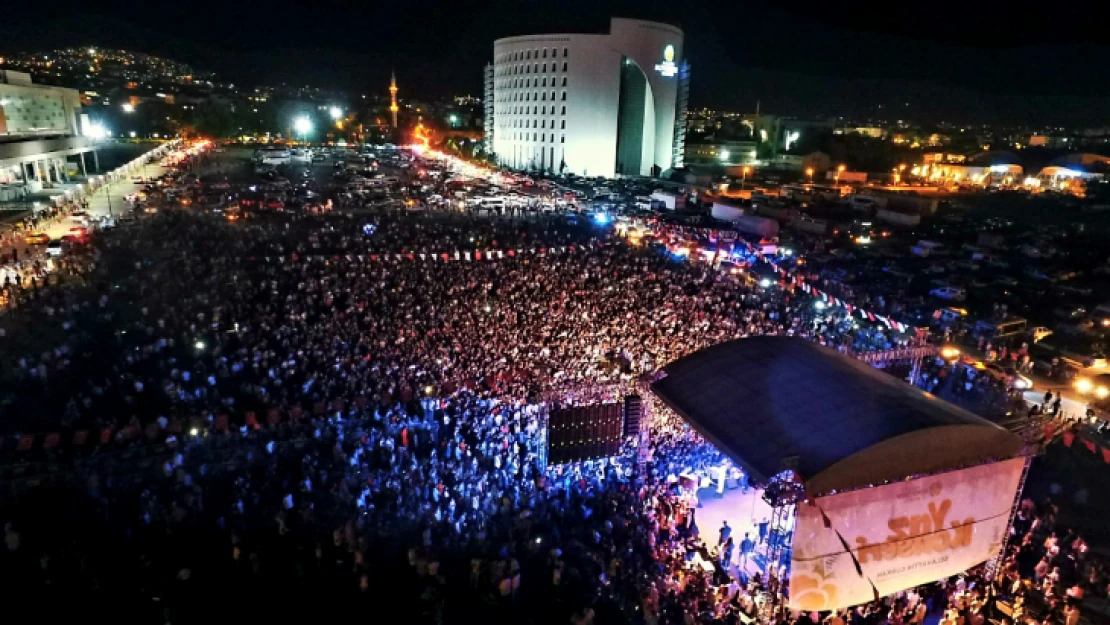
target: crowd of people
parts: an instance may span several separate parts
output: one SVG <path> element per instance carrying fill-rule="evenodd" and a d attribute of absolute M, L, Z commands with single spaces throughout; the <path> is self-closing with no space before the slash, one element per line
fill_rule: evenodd
<path fill-rule="evenodd" d="M 112 445 L 92 457 L 54 456 L 72 465 L 67 479 L 21 492 L 0 511 L 6 534 L 0 569 L 5 589 L 31 603 L 66 595 L 67 605 L 43 603 L 59 615 L 108 610 L 123 621 L 180 623 L 221 618 L 322 618 L 386 612 L 410 623 L 476 622 L 701 624 L 810 621 L 785 609 L 777 577 L 731 575 L 729 563 L 753 549 L 738 536 L 714 542 L 697 529 L 695 492 L 679 476 L 712 476 L 728 461 L 673 416 L 658 415 L 647 452 L 631 442 L 617 458 L 547 468 L 542 461 L 543 396 L 561 389 L 633 384 L 637 377 L 711 344 L 752 335 L 789 334 L 840 345 L 854 334 L 833 335 L 786 291 L 630 245 L 594 229 L 545 220 L 518 222 L 435 216 L 287 216 L 236 223 L 183 211 L 166 211 L 101 236 L 71 259 L 82 279 L 36 290 L 11 322 L 23 325 L 2 335 L 0 425 L 8 435 L 56 430 L 106 432 Z M 882 622 L 864 611 L 853 622 Z M 889 614 L 917 607 L 909 601 Z M 720 565 L 693 568 L 694 560 Z"/>

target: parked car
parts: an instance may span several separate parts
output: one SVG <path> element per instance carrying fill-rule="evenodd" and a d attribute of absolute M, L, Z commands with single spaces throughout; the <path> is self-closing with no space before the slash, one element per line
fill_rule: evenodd
<path fill-rule="evenodd" d="M 1029 332 L 1033 342 L 1036 343 L 1053 334 L 1053 330 L 1043 326 L 1039 326 L 1031 329 Z"/>
<path fill-rule="evenodd" d="M 966 291 L 961 288 L 948 286 L 950 287 L 942 287 L 930 290 L 930 295 L 944 299 L 959 301 L 966 299 Z"/>
<path fill-rule="evenodd" d="M 42 232 L 31 232 L 25 235 L 25 242 L 29 245 L 43 245 L 50 242 L 50 237 L 46 234 Z"/>

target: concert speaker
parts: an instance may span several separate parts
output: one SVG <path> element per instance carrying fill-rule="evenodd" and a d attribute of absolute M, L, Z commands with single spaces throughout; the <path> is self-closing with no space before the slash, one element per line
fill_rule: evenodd
<path fill-rule="evenodd" d="M 642 398 L 638 395 L 629 395 L 625 397 L 624 406 L 624 437 L 638 436 L 640 432 L 643 409 Z"/>

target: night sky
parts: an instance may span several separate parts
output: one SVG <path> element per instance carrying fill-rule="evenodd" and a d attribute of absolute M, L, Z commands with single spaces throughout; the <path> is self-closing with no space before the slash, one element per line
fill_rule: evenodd
<path fill-rule="evenodd" d="M 61 0 L 44 12 L 38 3 L 13 3 L 0 22 L 0 53 L 89 44 L 144 51 L 191 63 L 244 83 L 298 82 L 365 93 L 384 90 L 391 69 L 396 69 L 403 96 L 428 98 L 481 92 L 481 72 L 497 37 L 545 32 L 602 32 L 613 15 L 674 23 L 685 30 L 687 58 L 693 66 L 691 105 L 752 111 L 759 100 L 764 112 L 805 116 L 824 115 L 980 123 L 1110 125 L 1110 29 L 1103 28 L 1096 2 L 1026 3 L 917 2 L 892 5 L 851 0 L 628 1 L 568 0 L 495 2 L 405 0 L 390 2 L 280 1 L 241 3 L 232 0 L 76 2 Z"/>

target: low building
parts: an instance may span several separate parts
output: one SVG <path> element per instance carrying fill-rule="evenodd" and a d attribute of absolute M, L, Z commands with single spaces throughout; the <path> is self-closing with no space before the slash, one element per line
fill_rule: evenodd
<path fill-rule="evenodd" d="M 703 167 L 718 166 L 726 168 L 730 167 L 751 165 L 756 162 L 757 143 L 753 141 L 722 141 L 709 143 L 687 143 L 685 150 L 685 165 L 692 167 Z"/>
<path fill-rule="evenodd" d="M 72 163 L 84 175 L 90 166 L 100 168 L 92 139 L 97 130 L 81 112 L 80 94 L 73 89 L 33 84 L 29 74 L 0 69 L 0 202 L 20 201 L 30 194 L 37 193 L 45 187 L 68 182 Z M 92 154 L 91 164 L 85 159 L 88 153 Z"/>

